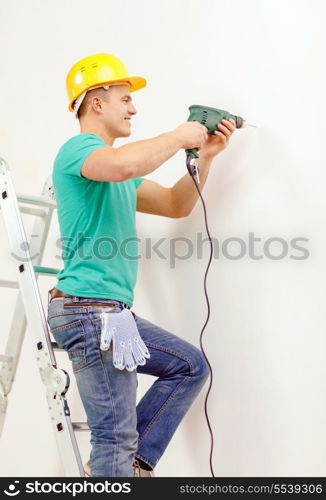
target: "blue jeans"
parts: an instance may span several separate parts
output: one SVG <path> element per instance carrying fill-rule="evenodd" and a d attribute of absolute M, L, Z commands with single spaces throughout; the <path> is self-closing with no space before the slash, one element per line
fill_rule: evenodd
<path fill-rule="evenodd" d="M 91 453 L 90 457 L 91 475 L 97 477 L 133 477 L 133 459 L 138 458 L 154 469 L 182 419 L 199 393 L 209 375 L 209 367 L 201 350 L 184 340 L 133 313 L 139 332 L 151 355 L 144 365 L 131 372 L 116 369 L 113 364 L 113 355 L 112 346 L 106 352 L 100 349 L 101 322 L 100 313 L 104 311 L 120 311 L 122 306 L 116 300 L 75 297 L 64 297 L 51 301 L 48 306 L 48 323 L 52 334 L 59 347 L 64 349 L 68 354 L 91 432 Z M 158 377 L 136 406 L 137 383 L 137 372 Z"/>

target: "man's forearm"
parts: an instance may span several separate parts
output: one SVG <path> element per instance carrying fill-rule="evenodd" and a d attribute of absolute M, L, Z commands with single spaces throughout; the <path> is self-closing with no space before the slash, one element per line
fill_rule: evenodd
<path fill-rule="evenodd" d="M 175 213 L 182 214 L 185 216 L 190 214 L 191 211 L 195 205 L 199 197 L 194 181 L 188 172 L 171 188 L 173 193 L 173 201 Z M 196 160 L 196 162 L 199 168 L 199 176 L 200 182 L 198 185 L 196 175 L 194 178 L 200 191 L 201 192 L 205 184 L 212 160 L 212 158 L 200 158 Z"/>
<path fill-rule="evenodd" d="M 150 139 L 138 141 L 124 145 L 115 149 L 117 157 L 122 164 L 128 164 L 132 173 L 131 177 L 136 177 L 143 176 L 153 171 L 175 154 L 182 147 L 178 135 L 173 131 L 171 131 Z"/>

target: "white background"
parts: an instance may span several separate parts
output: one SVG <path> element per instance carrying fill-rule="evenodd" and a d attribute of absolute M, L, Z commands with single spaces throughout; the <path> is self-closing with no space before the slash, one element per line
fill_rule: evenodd
<path fill-rule="evenodd" d="M 138 113 L 133 120 L 131 138 L 116 141 L 115 145 L 151 137 L 174 128 L 188 119 L 188 105 L 201 104 L 224 109 L 258 126 L 235 130 L 228 147 L 213 161 L 203 193 L 211 235 L 221 243 L 229 238 L 241 238 L 247 246 L 246 256 L 235 260 L 220 254 L 213 259 L 206 282 L 212 313 L 203 335 L 203 344 L 213 369 L 213 383 L 208 402 L 208 411 L 214 434 L 214 466 L 215 476 L 322 476 L 326 475 L 325 248 L 325 124 L 325 2 L 321 0 L 172 0 L 102 1 L 1 0 L 0 5 L 1 30 L 0 37 L 1 74 L 0 155 L 9 162 L 16 191 L 39 195 L 50 172 L 57 149 L 70 137 L 79 133 L 78 123 L 67 109 L 65 78 L 70 67 L 81 58 L 100 52 L 111 53 L 123 59 L 130 74 L 146 77 L 148 86 L 132 95 Z M 200 198 L 189 217 L 177 220 L 137 213 L 138 238 L 151 238 L 153 243 L 165 236 L 166 261 L 156 256 L 140 259 L 133 311 L 200 347 L 199 336 L 208 314 L 202 282 L 211 250 L 206 242 L 202 255 L 169 263 L 169 239 L 183 237 L 195 242 L 197 233 L 207 238 Z M 47 410 L 45 394 L 31 346 L 31 335 L 27 329 L 14 385 L 9 397 L 8 411 L 0 446 L 0 476 L 61 476 L 63 472 Z M 210 476 L 209 462 L 210 438 L 203 408 L 208 382 L 176 431 L 156 470 L 157 476 Z M 184 150 L 180 152 L 147 177 L 169 187 L 186 173 Z M 5 345 L 17 291 L 0 289 L 1 347 Z M 43 264 L 61 268 L 56 242 L 59 237 L 56 211 Z M 4 228 L 1 214 L 0 279 L 16 279 L 9 265 Z M 75 421 L 85 419 L 73 377 L 67 398 Z M 302 246 L 308 249 L 308 258 L 299 261 L 289 257 L 303 255 L 291 247 L 292 238 L 307 238 Z M 263 244 L 270 238 L 283 238 L 285 247 L 275 241 L 268 249 L 276 257 L 286 250 L 284 259 L 273 259 L 263 254 Z M 262 240 L 254 247 L 263 259 L 250 259 L 248 252 L 249 232 Z M 88 432 L 78 436 L 83 461 L 87 460 L 90 449 Z M 45 309 L 48 289 L 54 285 L 54 279 L 41 277 L 39 283 Z M 139 375 L 139 399 L 155 379 Z M 57 354 L 59 365 L 70 369 L 65 352 Z M 228 246 L 230 255 L 240 252 L 237 244 Z M 32 216 L 23 216 L 28 231 Z M 187 250 L 180 242 L 179 256 Z"/>

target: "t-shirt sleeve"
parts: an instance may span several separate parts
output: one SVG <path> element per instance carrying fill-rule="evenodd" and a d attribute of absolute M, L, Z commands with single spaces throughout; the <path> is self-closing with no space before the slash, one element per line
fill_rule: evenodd
<path fill-rule="evenodd" d="M 135 188 L 137 189 L 138 187 L 145 178 L 143 177 L 136 177 L 135 179 L 134 177 Z"/>
<path fill-rule="evenodd" d="M 99 148 L 107 146 L 107 144 L 98 136 L 91 134 L 81 134 L 68 141 L 58 156 L 57 160 L 60 164 L 63 173 L 87 179 L 81 174 L 81 168 L 88 155 L 93 151 Z"/>

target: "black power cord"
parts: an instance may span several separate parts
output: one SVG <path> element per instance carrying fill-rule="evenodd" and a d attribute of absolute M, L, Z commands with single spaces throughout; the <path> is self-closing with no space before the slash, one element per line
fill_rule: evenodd
<path fill-rule="evenodd" d="M 213 246 L 211 238 L 208 227 L 207 219 L 207 215 L 205 203 L 199 188 L 195 179 L 194 180 L 194 175 L 198 175 L 199 169 L 196 164 L 192 163 L 193 158 L 191 155 L 187 155 L 186 165 L 195 185 L 202 202 L 204 211 L 206 231 L 210 242 L 210 256 L 208 264 L 205 272 L 204 283 L 204 289 L 207 302 L 208 312 L 207 318 L 205 323 L 201 331 L 200 338 L 200 345 L 201 349 L 210 369 L 210 382 L 208 390 L 206 395 L 205 402 L 205 414 L 211 438 L 211 443 L 210 458 L 209 460 L 212 477 L 215 477 L 213 469 L 212 461 L 214 440 L 213 434 L 208 416 L 207 408 L 207 404 L 208 396 L 210 392 L 212 386 L 213 378 L 213 371 L 202 345 L 202 338 L 203 332 L 207 324 L 208 320 L 210 316 L 210 308 L 209 301 L 206 288 L 206 280 L 209 267 L 211 263 L 213 252 Z"/>

